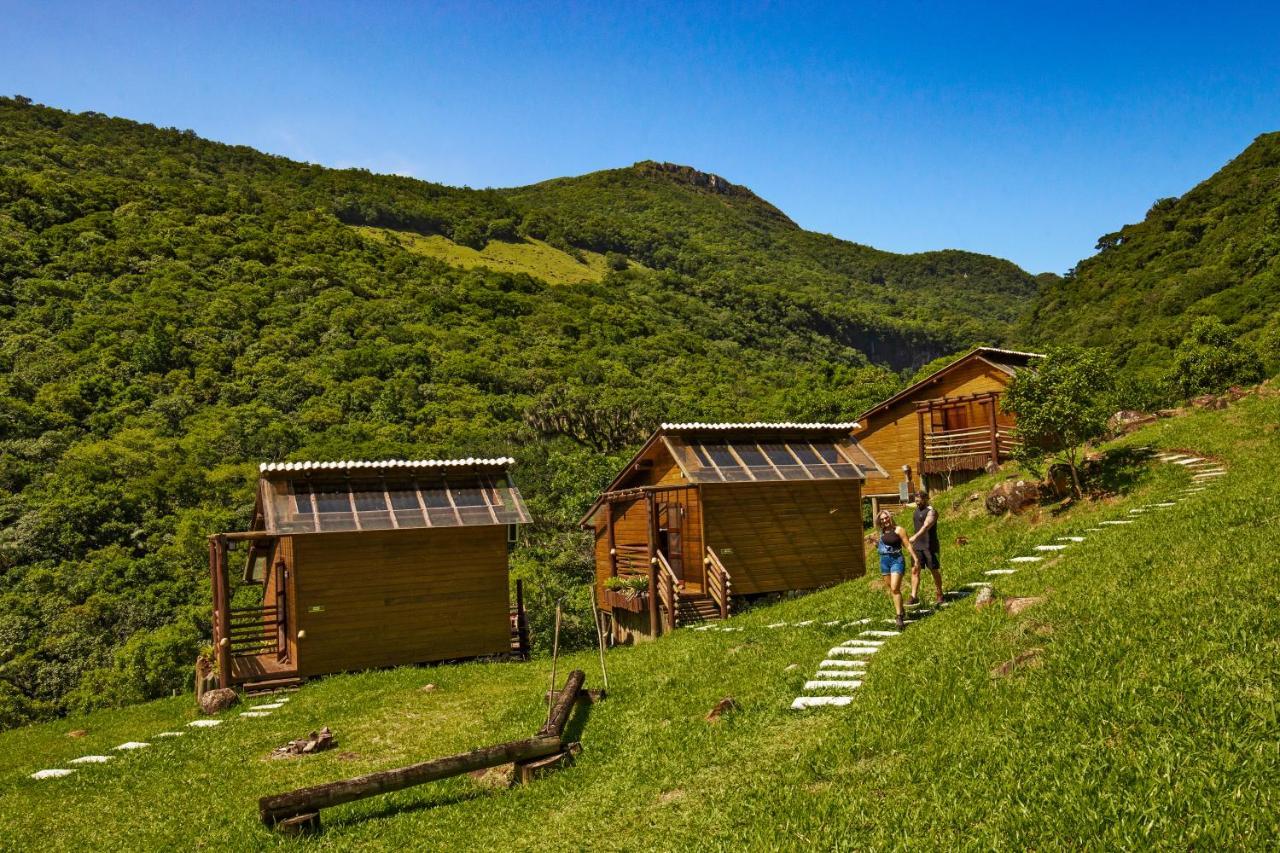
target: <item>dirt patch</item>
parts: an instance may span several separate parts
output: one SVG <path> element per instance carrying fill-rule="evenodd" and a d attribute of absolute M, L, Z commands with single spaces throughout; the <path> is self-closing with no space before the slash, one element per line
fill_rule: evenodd
<path fill-rule="evenodd" d="M 686 795 L 684 789 L 674 789 L 660 793 L 657 798 L 658 805 L 666 805 L 682 801 Z"/>
<path fill-rule="evenodd" d="M 87 730 L 78 729 L 67 732 L 67 737 L 74 738 L 80 738 L 84 737 L 88 734 Z"/>
<path fill-rule="evenodd" d="M 708 723 L 716 723 L 725 715 L 735 711 L 739 708 L 738 704 L 733 697 L 725 697 L 718 702 L 705 717 Z"/>
<path fill-rule="evenodd" d="M 1042 665 L 1041 656 L 1044 650 L 1040 648 L 1033 648 L 1018 654 L 1011 660 L 1003 663 L 993 669 L 990 674 L 992 678 L 1002 678 L 1007 677 L 1020 669 L 1035 668 Z"/>

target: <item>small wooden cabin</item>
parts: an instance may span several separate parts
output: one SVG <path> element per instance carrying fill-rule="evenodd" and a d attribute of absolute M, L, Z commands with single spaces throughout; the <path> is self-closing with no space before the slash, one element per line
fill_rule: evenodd
<path fill-rule="evenodd" d="M 858 419 L 857 440 L 884 465 L 887 475 L 867 478 L 865 493 L 874 503 L 881 500 L 898 501 L 906 465 L 910 491 L 923 484 L 928 488 L 939 488 L 966 472 L 979 472 L 1008 458 L 1015 444 L 1011 432 L 1015 424 L 1013 415 L 1000 411 L 1000 398 L 1014 375 L 1041 356 L 1031 353 L 984 347 L 979 347 L 863 413 Z"/>
<path fill-rule="evenodd" d="M 273 463 L 261 465 L 252 526 L 248 532 L 215 534 L 209 538 L 216 671 L 220 687 L 285 684 L 327 673 L 528 651 L 528 637 L 519 592 L 514 610 L 509 603 L 508 552 L 517 525 L 531 520 L 507 469 L 512 459 Z M 244 546 L 243 564 L 232 571 L 230 548 Z"/>
<path fill-rule="evenodd" d="M 854 424 L 684 424 L 663 424 L 589 509 L 580 524 L 594 533 L 596 600 L 610 620 L 616 640 L 655 635 L 683 624 L 727 617 L 737 597 L 792 590 L 810 590 L 860 576 L 865 572 L 862 537 L 861 488 L 865 476 L 885 474 L 849 436 Z"/>

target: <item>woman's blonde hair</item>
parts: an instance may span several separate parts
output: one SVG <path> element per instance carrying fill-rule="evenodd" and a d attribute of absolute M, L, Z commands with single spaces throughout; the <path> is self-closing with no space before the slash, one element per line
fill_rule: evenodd
<path fill-rule="evenodd" d="M 887 510 L 881 510 L 877 516 L 877 523 L 882 524 L 886 519 L 893 523 L 893 516 L 891 512 Z"/>

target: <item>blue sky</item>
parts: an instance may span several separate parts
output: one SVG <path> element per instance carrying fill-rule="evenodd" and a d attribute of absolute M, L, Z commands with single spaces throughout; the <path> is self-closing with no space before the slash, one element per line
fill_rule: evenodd
<path fill-rule="evenodd" d="M 1092 252 L 1096 236 L 1141 218 L 1155 198 L 1183 193 L 1263 133 L 1280 127 L 1280 4 L 962 4 L 956 3 L 734 4 L 244 3 L 171 4 L 0 2 L 0 90 L 71 110 L 98 110 L 327 165 L 358 166 L 458 185 L 507 186 L 656 159 L 689 164 L 749 186 L 805 227 L 898 252 L 958 247 L 1008 258 L 1033 271 L 1063 271 Z"/>

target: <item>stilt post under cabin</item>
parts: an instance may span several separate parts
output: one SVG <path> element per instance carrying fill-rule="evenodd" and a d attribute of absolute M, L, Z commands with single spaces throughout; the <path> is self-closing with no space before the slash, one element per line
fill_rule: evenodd
<path fill-rule="evenodd" d="M 650 621 L 650 634 L 657 638 L 659 631 L 658 594 L 657 536 L 656 501 L 653 492 L 645 492 L 645 501 L 647 516 L 648 589 L 649 593 Z"/>

